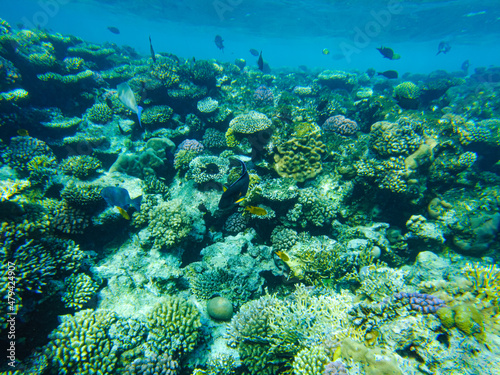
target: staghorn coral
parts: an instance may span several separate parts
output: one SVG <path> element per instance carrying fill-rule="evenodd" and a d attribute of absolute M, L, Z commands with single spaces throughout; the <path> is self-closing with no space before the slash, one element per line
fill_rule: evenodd
<path fill-rule="evenodd" d="M 477 263 L 473 264 L 469 263 L 464 267 L 462 269 L 462 273 L 471 281 L 473 290 L 474 290 L 476 298 L 484 305 L 498 305 L 498 297 L 500 294 L 500 269 L 495 265 L 484 266 Z"/>
<path fill-rule="evenodd" d="M 178 72 L 178 65 L 176 61 L 168 57 L 161 56 L 163 57 L 158 58 L 157 63 L 155 63 L 151 72 L 151 75 L 161 81 L 163 86 L 170 88 L 178 84 L 180 79 Z"/>
<path fill-rule="evenodd" d="M 65 280 L 65 286 L 66 290 L 62 297 L 62 300 L 67 308 L 74 308 L 77 310 L 82 308 L 95 294 L 99 286 L 87 275 L 83 273 L 78 274 L 74 274 L 69 277 Z"/>
<path fill-rule="evenodd" d="M 299 182 L 304 182 L 306 179 L 313 178 L 322 171 L 322 166 L 321 159 L 326 150 L 326 146 L 320 141 L 321 134 L 316 132 L 300 138 L 292 138 L 277 147 L 277 151 L 274 155 L 274 168 L 281 177 L 291 177 Z"/>
<path fill-rule="evenodd" d="M 70 206 L 65 202 L 60 202 L 53 200 L 47 199 L 43 201 L 43 205 L 49 213 L 48 215 L 50 219 L 50 227 L 52 230 L 66 234 L 82 234 L 86 228 L 90 225 L 90 218 L 84 211 Z"/>
<path fill-rule="evenodd" d="M 50 341 L 46 346 L 44 351 L 51 365 L 58 373 L 63 375 L 70 374 L 80 375 L 89 374 L 104 375 L 113 373 L 117 360 L 117 354 L 107 333 L 111 325 L 116 319 L 116 315 L 112 312 L 101 310 L 94 311 L 90 310 L 82 310 L 74 315 L 66 316 L 64 320 L 49 336 Z"/>
<path fill-rule="evenodd" d="M 201 326 L 200 317 L 200 313 L 196 307 L 191 303 L 179 297 L 167 297 L 154 307 L 150 314 L 148 314 L 146 324 L 149 332 L 146 344 L 154 353 L 166 353 L 172 356 L 181 358 L 195 348 L 198 342 L 200 334 L 199 329 Z"/>

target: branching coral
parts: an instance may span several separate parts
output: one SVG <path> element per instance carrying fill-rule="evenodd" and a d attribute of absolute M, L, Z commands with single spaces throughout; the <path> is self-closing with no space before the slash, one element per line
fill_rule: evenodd
<path fill-rule="evenodd" d="M 485 303 L 489 303 L 494 305 L 498 305 L 500 293 L 500 269 L 495 265 L 483 266 L 478 263 L 472 264 L 469 263 L 461 270 L 471 282 L 477 298 Z"/>

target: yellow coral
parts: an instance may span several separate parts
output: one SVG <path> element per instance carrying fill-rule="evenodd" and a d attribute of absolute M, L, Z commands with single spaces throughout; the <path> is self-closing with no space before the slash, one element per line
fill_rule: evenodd
<path fill-rule="evenodd" d="M 12 102 L 16 102 L 23 99 L 27 98 L 29 94 L 26 90 L 22 89 L 16 89 L 8 92 L 4 92 L 0 93 L 0 103 L 3 101 Z"/>
<path fill-rule="evenodd" d="M 472 283 L 473 289 L 475 290 L 478 299 L 489 304 L 498 305 L 498 297 L 500 294 L 500 269 L 495 265 L 483 266 L 478 263 L 474 264 L 469 263 L 461 270 Z"/>

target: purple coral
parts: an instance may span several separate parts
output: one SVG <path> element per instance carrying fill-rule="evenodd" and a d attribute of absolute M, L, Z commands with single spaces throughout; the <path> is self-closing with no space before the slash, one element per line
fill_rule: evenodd
<path fill-rule="evenodd" d="M 176 150 L 176 154 L 177 153 L 182 150 L 191 150 L 200 153 L 204 150 L 204 148 L 203 144 L 198 141 L 194 139 L 187 139 L 182 142 L 179 145 Z"/>
<path fill-rule="evenodd" d="M 434 296 L 428 294 L 415 292 L 411 293 L 402 292 L 394 294 L 394 298 L 399 301 L 401 301 L 405 304 L 409 304 L 412 310 L 424 313 L 435 313 L 439 309 L 446 306 L 444 301 Z"/>
<path fill-rule="evenodd" d="M 333 132 L 342 135 L 346 136 L 350 135 L 354 135 L 359 129 L 357 122 L 349 119 L 342 115 L 337 115 L 328 118 L 324 123 L 322 127 L 325 132 Z"/>
<path fill-rule="evenodd" d="M 269 105 L 271 107 L 274 103 L 274 96 L 272 92 L 269 88 L 264 85 L 260 85 L 254 92 L 253 97 L 256 105 L 260 107 Z"/>
<path fill-rule="evenodd" d="M 339 360 L 336 361 L 332 362 L 331 362 L 326 365 L 324 369 L 323 375 L 347 375 L 347 370 L 344 364 Z"/>

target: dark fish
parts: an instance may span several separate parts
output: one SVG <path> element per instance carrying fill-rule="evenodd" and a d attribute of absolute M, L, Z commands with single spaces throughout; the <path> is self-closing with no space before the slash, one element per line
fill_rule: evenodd
<path fill-rule="evenodd" d="M 264 71 L 264 61 L 262 55 L 262 51 L 261 51 L 257 62 L 259 70 Z"/>
<path fill-rule="evenodd" d="M 252 55 L 256 57 L 259 56 L 259 52 L 255 49 L 250 49 L 249 51 Z"/>
<path fill-rule="evenodd" d="M 223 42 L 224 42 L 221 36 L 220 35 L 216 35 L 215 39 L 214 41 L 216 45 L 219 49 L 223 51 L 224 49 L 224 47 Z"/>
<path fill-rule="evenodd" d="M 398 77 L 398 72 L 393 70 L 390 70 L 386 71 L 377 73 L 377 75 L 381 75 L 389 79 L 397 79 Z"/>
<path fill-rule="evenodd" d="M 391 60 L 396 60 L 400 59 L 400 55 L 395 53 L 394 52 L 391 48 L 385 47 L 381 47 L 379 48 L 375 48 L 384 56 L 382 57 L 387 58 Z"/>
<path fill-rule="evenodd" d="M 152 45 L 151 36 L 149 36 L 150 52 L 152 58 L 154 63 L 156 63 L 156 58 L 154 49 Z"/>
<path fill-rule="evenodd" d="M 228 209 L 232 207 L 236 204 L 241 202 L 245 196 L 248 190 L 249 184 L 249 177 L 246 165 L 243 161 L 237 159 L 241 164 L 242 168 L 242 172 L 239 178 L 233 183 L 227 187 L 224 186 L 224 191 L 221 197 L 218 205 L 219 209 L 224 210 Z"/>
<path fill-rule="evenodd" d="M 470 66 L 469 60 L 466 60 L 462 63 L 461 68 L 467 75 L 468 71 L 468 70 Z"/>
<path fill-rule="evenodd" d="M 439 55 L 441 52 L 445 54 L 451 50 L 451 46 L 448 42 L 442 41 L 441 41 L 438 46 L 438 53 L 435 55 Z"/>
<path fill-rule="evenodd" d="M 111 26 L 107 27 L 108 30 L 114 34 L 120 34 L 120 30 L 118 28 Z"/>
<path fill-rule="evenodd" d="M 140 206 L 142 198 L 142 195 L 136 198 L 131 199 L 127 190 L 123 188 L 117 187 L 106 187 L 101 190 L 101 195 L 103 198 L 110 206 L 117 207 L 124 218 L 129 219 L 128 215 L 126 211 L 131 205 L 138 211 L 140 211 Z"/>

